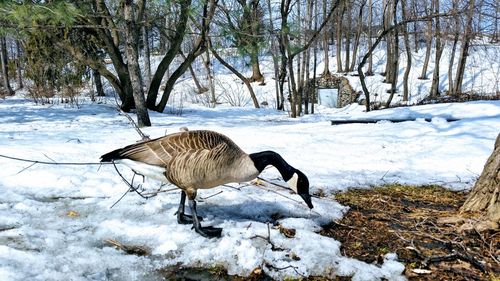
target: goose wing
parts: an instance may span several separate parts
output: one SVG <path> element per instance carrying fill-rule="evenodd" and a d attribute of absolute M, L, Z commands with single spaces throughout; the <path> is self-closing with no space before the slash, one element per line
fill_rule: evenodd
<path fill-rule="evenodd" d="M 198 130 L 200 131 L 189 131 L 172 134 L 159 138 L 144 142 L 133 144 L 106 154 L 101 157 L 103 162 L 121 159 L 128 159 L 156 166 L 168 167 L 170 162 L 175 158 L 187 159 L 196 156 L 195 158 L 198 160 L 209 158 L 209 152 L 214 150 L 213 157 L 217 158 L 228 151 L 232 151 L 232 153 L 243 153 L 237 145 L 224 135 L 211 131 Z M 203 162 L 209 162 L 212 160 L 207 160 Z"/>

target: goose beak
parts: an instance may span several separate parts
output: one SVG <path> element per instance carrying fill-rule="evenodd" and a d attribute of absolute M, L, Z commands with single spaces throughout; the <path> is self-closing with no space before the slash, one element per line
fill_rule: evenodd
<path fill-rule="evenodd" d="M 311 196 L 309 194 L 305 193 L 301 194 L 299 194 L 303 199 L 309 208 L 312 209 L 314 207 L 311 200 Z"/>

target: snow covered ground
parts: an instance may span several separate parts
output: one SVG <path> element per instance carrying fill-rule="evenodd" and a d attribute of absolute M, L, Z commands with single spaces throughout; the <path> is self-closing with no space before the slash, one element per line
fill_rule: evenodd
<path fill-rule="evenodd" d="M 403 279 L 403 265 L 397 262 L 394 254 L 388 254 L 381 267 L 342 256 L 339 242 L 316 233 L 322 224 L 341 218 L 348 209 L 334 201 L 334 193 L 354 187 L 365 188 L 395 182 L 405 184 L 438 184 L 457 190 L 469 189 L 479 175 L 500 130 L 500 101 L 408 107 L 365 113 L 361 106 L 354 105 L 341 109 L 318 108 L 318 114 L 291 120 L 286 113 L 268 109 L 218 107 L 214 109 L 193 105 L 184 106 L 181 115 L 152 113 L 153 126 L 143 131 L 153 138 L 175 132 L 181 127 L 216 130 L 230 137 L 247 152 L 274 150 L 309 177 L 313 193 L 327 194 L 325 199 L 312 198 L 315 206 L 312 212 L 302 203 L 296 203 L 299 197 L 271 185 L 262 187 L 249 184 L 232 184 L 236 189 L 224 186 L 199 192 L 199 213 L 205 217 L 203 224 L 224 228 L 221 238 L 209 240 L 196 234 L 189 225 L 178 225 L 175 216 L 180 192 L 167 192 L 146 200 L 131 192 L 114 207 L 110 208 L 128 188 L 110 165 L 59 166 L 25 163 L 0 157 L 0 280 L 159 280 L 158 269 L 174 265 L 209 267 L 224 266 L 230 274 L 247 275 L 260 266 L 274 278 L 298 277 L 302 275 L 353 276 L 354 280 Z M 80 109 L 64 105 L 41 106 L 16 97 L 0 101 L 0 154 L 51 162 L 98 162 L 101 154 L 139 140 L 139 136 L 126 118 L 118 114 L 111 100 L 103 99 L 100 104 L 83 103 Z M 411 122 L 330 126 L 331 118 L 363 118 L 367 117 L 405 117 L 422 118 Z M 145 256 L 130 255 L 105 243 L 110 238 L 125 244 L 147 246 L 152 254 Z M 296 237 L 288 238 L 272 227 L 272 223 L 296 229 Z M 275 169 L 267 169 L 261 177 L 280 183 L 279 174 Z M 147 180 L 142 186 L 150 191 L 157 190 L 159 183 Z M 461 119 L 450 123 L 445 121 L 446 116 Z M 128 178 L 132 174 L 124 167 L 119 167 Z M 423 118 L 432 118 L 432 122 L 425 122 Z M 276 249 L 264 237 L 269 237 Z"/>

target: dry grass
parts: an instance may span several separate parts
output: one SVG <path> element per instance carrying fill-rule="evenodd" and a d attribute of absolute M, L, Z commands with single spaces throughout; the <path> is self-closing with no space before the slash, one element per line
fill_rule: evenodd
<path fill-rule="evenodd" d="M 478 232 L 473 229 L 468 231 L 459 231 L 460 220 L 441 223 L 440 218 L 459 216 L 458 210 L 465 200 L 467 194 L 450 191 L 437 186 L 414 187 L 410 186 L 393 185 L 369 190 L 354 190 L 336 195 L 336 200 L 343 204 L 349 205 L 351 209 L 341 221 L 330 224 L 322 230 L 321 234 L 334 238 L 342 242 L 342 250 L 345 255 L 376 264 L 381 263 L 385 254 L 391 252 L 397 253 L 399 260 L 406 265 L 405 275 L 411 280 L 498 280 L 500 273 L 500 264 L 497 260 L 500 256 L 500 233 L 493 230 Z M 478 214 L 464 214 L 469 219 L 479 219 Z"/>

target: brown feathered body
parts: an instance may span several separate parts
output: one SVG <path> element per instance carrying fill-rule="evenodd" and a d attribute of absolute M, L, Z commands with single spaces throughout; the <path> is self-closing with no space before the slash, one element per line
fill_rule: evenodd
<path fill-rule="evenodd" d="M 131 145 L 108 153 L 101 157 L 103 162 L 115 161 L 128 165 L 137 173 L 162 181 L 172 183 L 185 191 L 190 199 L 196 197 L 196 190 L 210 188 L 232 182 L 244 182 L 256 178 L 259 173 L 250 157 L 225 135 L 211 131 L 197 130 L 195 131 L 186 131 L 172 134 L 156 139 Z"/>

